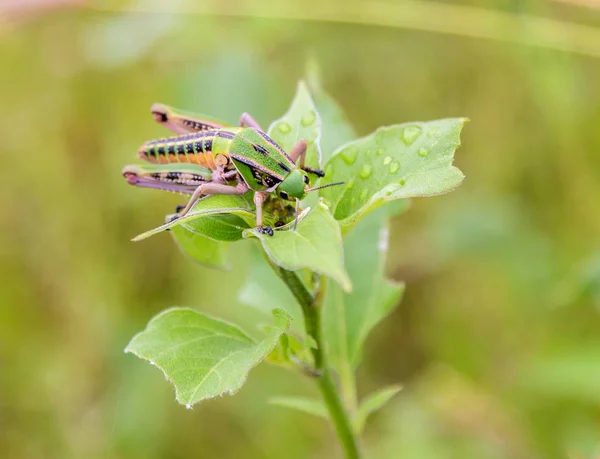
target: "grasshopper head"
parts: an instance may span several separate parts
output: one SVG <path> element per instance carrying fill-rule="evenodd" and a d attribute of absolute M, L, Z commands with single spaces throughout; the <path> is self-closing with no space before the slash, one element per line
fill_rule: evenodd
<path fill-rule="evenodd" d="M 282 199 L 289 200 L 304 199 L 309 189 L 310 181 L 308 175 L 299 169 L 293 169 L 288 175 L 279 185 L 277 188 L 277 193 Z"/>

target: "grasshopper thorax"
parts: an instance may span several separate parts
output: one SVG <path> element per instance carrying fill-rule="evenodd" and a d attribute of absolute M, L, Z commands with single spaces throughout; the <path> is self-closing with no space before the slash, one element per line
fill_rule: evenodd
<path fill-rule="evenodd" d="M 277 188 L 277 193 L 282 199 L 289 200 L 304 199 L 308 191 L 310 184 L 310 180 L 307 174 L 300 169 L 293 169 L 279 185 Z"/>

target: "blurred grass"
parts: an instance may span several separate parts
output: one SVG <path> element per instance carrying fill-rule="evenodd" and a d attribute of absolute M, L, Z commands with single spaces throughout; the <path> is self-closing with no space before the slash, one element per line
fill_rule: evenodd
<path fill-rule="evenodd" d="M 143 141 L 166 133 L 150 119 L 149 104 L 158 101 L 236 121 L 242 111 L 249 111 L 264 125 L 284 113 L 310 54 L 321 62 L 324 85 L 342 105 L 361 136 L 384 124 L 456 116 L 470 117 L 456 161 L 468 178 L 453 194 L 414 202 L 412 210 L 394 221 L 389 271 L 393 278 L 408 280 L 407 295 L 395 315 L 376 330 L 359 376 L 363 394 L 383 384 L 402 383 L 405 391 L 366 428 L 366 447 L 376 458 L 592 458 L 600 454 L 600 302 L 599 289 L 600 108 L 600 11 L 542 2 L 484 2 L 485 11 L 466 2 L 337 3 L 335 7 L 302 3 L 250 7 L 246 2 L 193 5 L 203 11 L 219 9 L 220 16 L 178 12 L 192 3 L 153 3 L 160 13 L 141 12 L 149 3 L 91 3 L 94 8 L 64 9 L 2 21 L 0 90 L 1 198 L 3 213 L 0 241 L 2 283 L 0 317 L 0 449 L 6 458 L 184 458 L 281 458 L 332 457 L 338 450 L 325 422 L 266 404 L 268 396 L 312 394 L 309 382 L 272 367 L 258 368 L 238 396 L 216 400 L 190 412 L 174 404 L 173 392 L 157 371 L 122 353 L 125 344 L 154 314 L 171 305 L 189 305 L 251 327 L 263 319 L 251 310 L 239 306 L 235 293 L 247 274 L 247 254 L 243 242 L 234 252 L 235 268 L 226 273 L 199 268 L 181 256 L 166 234 L 135 245 L 129 238 L 156 225 L 181 199 L 127 186 L 119 172 Z M 525 13 L 525 24 L 550 24 L 549 29 L 495 29 L 478 18 L 511 18 L 519 24 Z M 378 14 L 394 27 L 359 24 Z M 292 18 L 306 19 L 327 12 L 326 21 L 282 20 L 285 12 Z M 474 11 L 457 19 L 446 11 Z"/>

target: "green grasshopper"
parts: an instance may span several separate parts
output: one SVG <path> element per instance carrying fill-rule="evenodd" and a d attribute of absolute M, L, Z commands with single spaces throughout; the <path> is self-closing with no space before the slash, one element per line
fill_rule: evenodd
<path fill-rule="evenodd" d="M 307 193 L 321 188 L 341 184 L 337 183 L 311 188 L 309 173 L 323 178 L 324 172 L 302 165 L 308 144 L 302 139 L 298 140 L 288 155 L 278 144 L 264 133 L 256 121 L 246 112 L 240 117 L 240 127 L 233 127 L 212 118 L 178 111 L 161 104 L 154 104 L 151 110 L 155 120 L 180 135 L 146 142 L 139 148 L 138 157 L 158 165 L 154 171 L 135 171 L 125 168 L 122 172 L 129 182 L 136 185 L 189 193 L 190 187 L 196 186 L 188 202 L 174 218 L 184 217 L 201 197 L 214 194 L 224 194 L 235 195 L 253 191 L 256 210 L 256 226 L 262 234 L 274 235 L 272 228 L 263 226 L 263 204 L 272 191 L 283 200 L 296 202 L 296 210 Z M 300 166 L 295 164 L 300 159 Z"/>

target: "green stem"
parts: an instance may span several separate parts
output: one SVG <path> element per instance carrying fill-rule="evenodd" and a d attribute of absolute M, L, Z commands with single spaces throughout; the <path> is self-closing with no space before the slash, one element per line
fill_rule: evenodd
<path fill-rule="evenodd" d="M 354 370 L 348 362 L 344 362 L 339 369 L 340 386 L 344 403 L 348 411 L 353 419 L 358 409 L 358 405 L 355 374 Z"/>
<path fill-rule="evenodd" d="M 317 348 L 312 350 L 315 368 L 318 372 L 317 382 L 318 386 L 335 428 L 338 437 L 344 449 L 347 459 L 359 459 L 361 455 L 359 450 L 358 441 L 351 424 L 348 414 L 344 408 L 334 381 L 332 373 L 327 361 L 327 355 L 325 351 L 325 344 L 321 322 L 321 312 L 323 304 L 326 284 L 326 278 L 321 276 L 321 284 L 314 299 L 303 283 L 294 272 L 273 266 L 296 298 L 303 310 L 307 332 L 316 342 Z"/>

